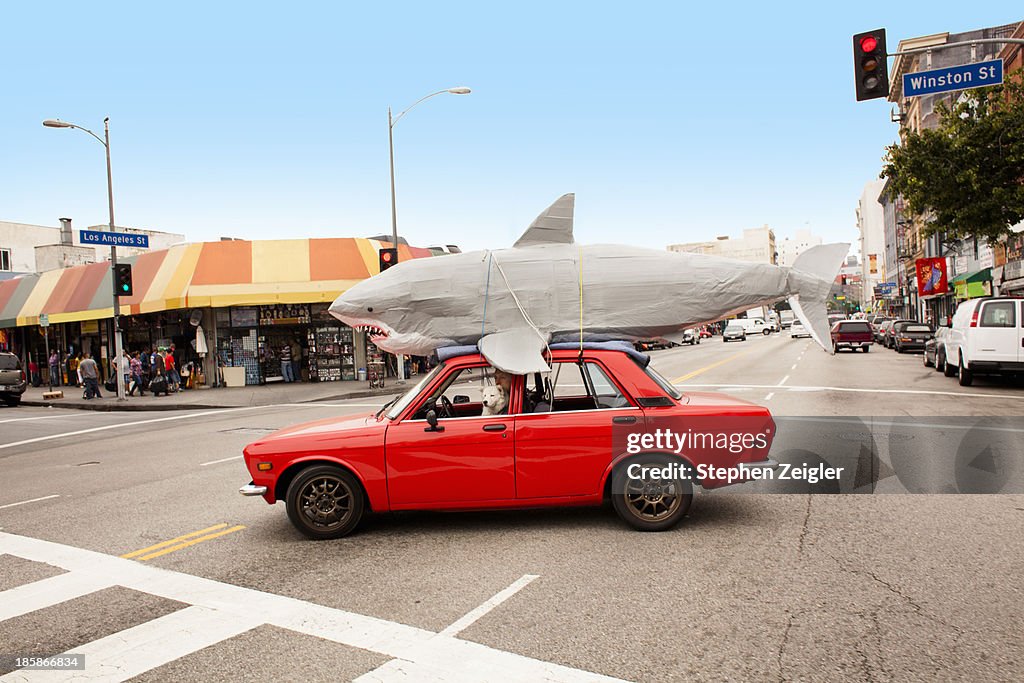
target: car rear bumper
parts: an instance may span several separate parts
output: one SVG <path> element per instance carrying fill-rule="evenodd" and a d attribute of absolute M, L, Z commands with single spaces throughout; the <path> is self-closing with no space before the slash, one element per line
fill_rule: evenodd
<path fill-rule="evenodd" d="M 973 372 L 984 374 L 985 373 L 1024 373 L 1024 362 L 1002 361 L 979 361 L 968 361 L 968 367 Z"/>
<path fill-rule="evenodd" d="M 258 486 L 251 482 L 239 488 L 239 493 L 244 496 L 264 496 L 267 492 L 268 488 L 265 486 Z"/>
<path fill-rule="evenodd" d="M 27 382 L 23 382 L 18 384 L 6 384 L 0 385 L 0 394 L 5 394 L 22 395 L 26 390 L 27 386 Z"/>

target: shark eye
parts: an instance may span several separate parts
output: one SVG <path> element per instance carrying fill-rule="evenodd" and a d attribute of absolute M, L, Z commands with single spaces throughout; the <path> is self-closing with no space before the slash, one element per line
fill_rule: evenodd
<path fill-rule="evenodd" d="M 373 307 L 367 307 L 367 311 L 369 312 L 373 312 Z"/>

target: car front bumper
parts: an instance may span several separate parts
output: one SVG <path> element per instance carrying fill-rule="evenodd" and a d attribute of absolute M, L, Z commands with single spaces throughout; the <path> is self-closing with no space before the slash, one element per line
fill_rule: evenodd
<path fill-rule="evenodd" d="M 264 496 L 268 490 L 266 486 L 258 486 L 251 482 L 239 488 L 239 493 L 244 496 Z"/>

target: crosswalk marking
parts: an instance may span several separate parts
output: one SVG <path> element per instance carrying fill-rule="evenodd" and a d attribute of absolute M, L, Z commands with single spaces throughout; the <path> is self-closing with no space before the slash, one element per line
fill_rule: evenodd
<path fill-rule="evenodd" d="M 0 592 L 0 620 L 60 603 L 100 589 L 116 585 L 183 603 L 190 607 L 71 650 L 86 655 L 86 672 L 60 672 L 62 680 L 73 680 L 76 673 L 83 679 L 121 681 L 260 625 L 266 624 L 392 657 L 396 661 L 390 668 L 373 670 L 377 681 L 410 680 L 480 681 L 489 680 L 534 682 L 553 681 L 614 681 L 618 679 L 531 658 L 416 627 L 155 567 L 130 560 L 56 543 L 0 532 L 0 552 L 63 568 L 69 573 Z M 35 676 L 52 672 L 16 671 L 1 677 L 0 682 L 46 680 Z M 115 653 L 115 643 L 132 643 L 132 651 L 118 657 Z"/>

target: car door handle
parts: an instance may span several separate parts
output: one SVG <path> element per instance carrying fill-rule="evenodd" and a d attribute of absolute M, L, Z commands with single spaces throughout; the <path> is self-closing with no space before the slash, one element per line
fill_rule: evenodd
<path fill-rule="evenodd" d="M 613 424 L 634 424 L 637 422 L 637 418 L 633 416 L 617 416 L 612 419 Z"/>
<path fill-rule="evenodd" d="M 505 431 L 507 425 L 503 424 L 488 424 L 483 427 L 483 431 L 494 432 L 500 432 Z"/>

